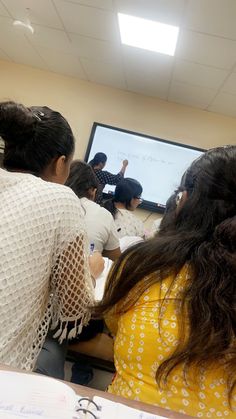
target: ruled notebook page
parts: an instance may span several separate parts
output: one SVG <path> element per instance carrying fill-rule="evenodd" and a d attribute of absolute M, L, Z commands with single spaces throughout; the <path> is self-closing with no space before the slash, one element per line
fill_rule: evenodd
<path fill-rule="evenodd" d="M 76 405 L 78 399 L 74 391 L 68 386 L 54 379 L 39 375 L 34 375 L 4 371 L 0 371 L 0 419 L 7 419 L 19 418 L 26 419 L 73 419 Z"/>

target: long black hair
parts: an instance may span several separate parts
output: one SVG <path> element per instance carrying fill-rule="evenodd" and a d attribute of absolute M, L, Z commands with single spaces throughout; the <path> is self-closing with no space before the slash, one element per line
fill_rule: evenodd
<path fill-rule="evenodd" d="M 76 160 L 71 163 L 70 169 L 70 173 L 68 178 L 65 184 L 70 187 L 75 193 L 79 198 L 85 197 L 90 198 L 89 190 L 90 188 L 97 189 L 98 187 L 98 182 L 94 173 L 90 165 L 80 160 Z"/>
<path fill-rule="evenodd" d="M 168 224 L 161 223 L 159 234 L 150 240 L 139 244 L 127 250 L 121 256 L 114 264 L 108 279 L 103 300 L 94 310 L 95 316 L 100 316 L 105 314 L 121 300 L 126 302 L 122 305 L 121 312 L 127 311 L 149 286 L 163 280 L 170 274 L 176 275 L 187 264 L 190 269 L 191 274 L 184 291 L 180 294 L 182 313 L 179 317 L 180 329 L 179 343 L 174 353 L 159 366 L 156 375 L 157 382 L 161 385 L 166 384 L 169 373 L 179 364 L 183 364 L 187 369 L 191 366 L 210 368 L 218 363 L 225 368 L 228 379 L 228 391 L 229 401 L 236 384 L 236 146 L 228 146 L 213 149 L 205 153 L 190 166 L 183 178 L 179 189 L 187 192 L 187 200 L 181 209 L 177 212 L 173 195 L 170 207 L 171 214 L 166 214 L 169 218 Z M 134 295 L 128 292 L 140 283 L 138 290 Z M 188 320 L 188 330 L 184 322 L 187 313 Z M 175 192 L 176 197 L 179 191 Z"/>
<path fill-rule="evenodd" d="M 107 158 L 106 154 L 102 152 L 97 152 L 99 153 L 96 153 L 94 157 L 89 163 L 89 165 L 93 168 L 100 164 L 101 163 L 105 164 L 107 160 Z"/>
<path fill-rule="evenodd" d="M 140 198 L 143 190 L 141 185 L 137 180 L 130 178 L 125 178 L 119 182 L 116 187 L 115 190 L 113 198 L 107 200 L 103 205 L 113 216 L 114 217 L 117 211 L 115 204 L 117 203 L 121 203 L 125 205 L 125 208 L 129 210 L 131 207 L 131 202 L 133 198 Z"/>
<path fill-rule="evenodd" d="M 0 135 L 5 143 L 3 165 L 6 169 L 13 170 L 15 169 L 27 171 L 35 174 L 40 175 L 53 159 L 64 155 L 68 157 L 74 152 L 74 137 L 71 129 L 65 118 L 58 112 L 54 111 L 47 107 L 39 107 L 35 106 L 27 108 L 21 104 L 9 101 L 0 103 Z"/>

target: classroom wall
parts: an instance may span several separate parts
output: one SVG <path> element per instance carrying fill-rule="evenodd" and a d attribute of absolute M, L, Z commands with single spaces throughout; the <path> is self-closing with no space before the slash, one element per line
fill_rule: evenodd
<path fill-rule="evenodd" d="M 27 105 L 47 105 L 58 110 L 63 113 L 71 125 L 77 139 L 75 157 L 80 158 L 84 157 L 92 125 L 94 121 L 103 123 L 171 140 L 205 148 L 231 143 L 236 145 L 236 118 L 229 117 L 153 98 L 92 83 L 10 62 L 0 61 L 0 100 L 6 100 L 10 99 L 22 102 Z M 146 212 L 140 212 L 141 218 L 148 218 Z"/>

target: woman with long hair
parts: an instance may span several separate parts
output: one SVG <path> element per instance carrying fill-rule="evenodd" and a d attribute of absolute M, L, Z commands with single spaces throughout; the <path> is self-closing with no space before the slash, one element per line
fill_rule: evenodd
<path fill-rule="evenodd" d="M 93 169 L 95 174 L 98 181 L 98 187 L 97 192 L 95 197 L 95 201 L 100 204 L 102 203 L 102 196 L 103 190 L 106 184 L 111 185 L 116 185 L 123 179 L 126 169 L 128 165 L 128 160 L 124 160 L 122 163 L 122 166 L 118 174 L 113 174 L 107 171 L 103 170 L 105 166 L 107 161 L 107 157 L 105 153 L 101 152 L 97 152 L 94 157 L 89 163 L 92 168 Z"/>
<path fill-rule="evenodd" d="M 70 173 L 66 183 L 66 185 L 70 187 L 80 199 L 81 204 L 84 211 L 84 218 L 90 244 L 94 251 L 98 251 L 104 256 L 112 260 L 117 259 L 120 255 L 120 248 L 118 236 L 113 218 L 107 210 L 94 202 L 95 197 L 98 186 L 98 182 L 91 166 L 80 160 L 76 160 L 71 163 Z"/>
<path fill-rule="evenodd" d="M 0 106 L 0 134 L 5 144 L 3 164 L 6 170 L 0 169 L 0 251 L 1 255 L 0 262 L 0 362 L 14 367 L 30 370 L 34 369 L 38 357 L 50 327 L 54 330 L 48 339 L 50 347 L 42 355 L 40 363 L 43 372 L 62 378 L 64 374 L 64 348 L 58 344 L 57 340 L 62 342 L 77 335 L 88 322 L 90 317 L 88 305 L 92 304 L 94 297 L 93 284 L 90 272 L 90 267 L 94 277 L 98 274 L 97 265 L 92 262 L 89 269 L 88 244 L 80 202 L 72 191 L 63 185 L 67 178 L 74 151 L 74 137 L 69 124 L 61 114 L 46 107 L 27 107 L 13 102 L 2 102 Z M 55 357 L 53 350 L 56 341 Z"/>
<path fill-rule="evenodd" d="M 235 418 L 236 406 L 236 197 L 236 146 L 228 146 L 212 149 L 205 153 L 191 165 L 182 178 L 181 185 L 171 199 L 170 212 L 165 215 L 161 224 L 159 234 L 152 239 L 127 250 L 114 265 L 108 279 L 103 300 L 95 309 L 96 316 L 106 316 L 107 323 L 115 336 L 114 352 L 115 356 L 116 375 L 109 391 L 116 394 L 150 403 L 197 417 L 208 418 L 226 417 L 231 419 Z"/>
<path fill-rule="evenodd" d="M 143 222 L 133 214 L 135 210 L 140 204 L 142 201 L 141 195 L 143 190 L 141 184 L 137 180 L 130 178 L 125 178 L 116 186 L 113 198 L 106 201 L 103 205 L 108 211 L 110 211 L 114 218 L 119 238 L 122 238 L 128 236 L 134 236 L 144 238 L 145 234 Z"/>

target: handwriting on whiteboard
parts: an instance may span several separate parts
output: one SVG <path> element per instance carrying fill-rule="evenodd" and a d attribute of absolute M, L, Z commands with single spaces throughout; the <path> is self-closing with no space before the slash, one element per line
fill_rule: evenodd
<path fill-rule="evenodd" d="M 172 161 L 167 161 L 163 159 L 160 159 L 149 154 L 140 155 L 136 153 L 127 153 L 120 151 L 118 151 L 117 156 L 118 161 L 126 159 L 130 161 L 137 161 L 137 160 L 145 162 L 161 164 L 168 165 L 172 165 L 175 163 Z"/>

